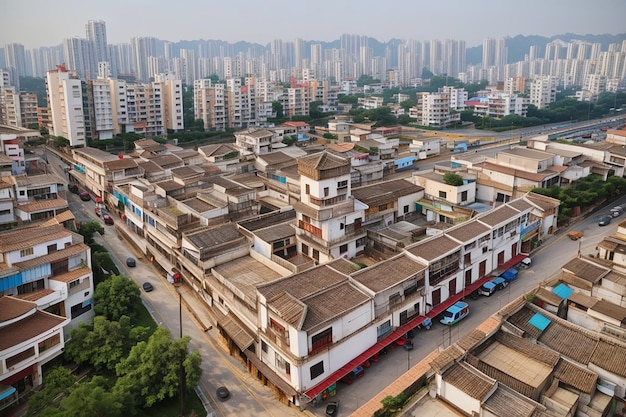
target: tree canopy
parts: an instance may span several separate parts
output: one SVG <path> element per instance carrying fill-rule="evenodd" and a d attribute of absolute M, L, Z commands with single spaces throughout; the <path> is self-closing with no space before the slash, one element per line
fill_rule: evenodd
<path fill-rule="evenodd" d="M 150 331 L 149 327 L 132 326 L 130 317 L 124 315 L 117 321 L 111 321 L 103 316 L 95 316 L 93 325 L 82 323 L 78 328 L 73 330 L 71 340 L 66 344 L 65 351 L 68 358 L 79 364 L 89 364 L 98 370 L 105 369 L 113 372 L 117 363 L 127 356 L 132 348 L 137 342 L 147 340 Z"/>
<path fill-rule="evenodd" d="M 442 179 L 445 184 L 455 186 L 459 186 L 463 185 L 464 182 L 462 177 L 461 176 L 457 174 L 452 172 L 447 172 L 449 173 L 444 174 Z"/>
<path fill-rule="evenodd" d="M 185 337 L 181 339 L 171 339 L 169 331 L 159 327 L 150 337 L 147 342 L 139 342 L 131 350 L 130 354 L 115 367 L 118 378 L 116 388 L 130 394 L 135 404 L 144 407 L 148 407 L 167 398 L 171 398 L 177 395 L 179 389 L 180 365 L 182 357 L 185 374 L 185 386 L 192 387 L 198 383 L 201 375 L 201 357 L 197 350 L 188 355 L 187 350 L 190 337 Z"/>
<path fill-rule="evenodd" d="M 94 221 L 90 221 L 88 222 L 84 222 L 80 224 L 78 232 L 80 234 L 84 237 L 85 244 L 90 245 L 94 243 L 94 239 L 93 238 L 95 233 L 97 232 L 101 235 L 104 235 L 105 231 L 101 223 Z"/>
<path fill-rule="evenodd" d="M 137 316 L 138 306 L 141 305 L 140 292 L 139 288 L 135 282 L 122 275 L 112 275 L 110 278 L 100 283 L 96 288 L 94 294 L 94 311 L 96 315 L 101 315 L 112 321 L 120 320 L 122 316 L 126 315 L 133 319 Z"/>

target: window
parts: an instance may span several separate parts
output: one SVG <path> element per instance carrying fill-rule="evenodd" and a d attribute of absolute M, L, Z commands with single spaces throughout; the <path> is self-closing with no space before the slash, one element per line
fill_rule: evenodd
<path fill-rule="evenodd" d="M 342 181 L 339 181 L 337 184 L 337 188 L 340 189 L 347 188 L 348 184 L 348 181 L 346 180 Z"/>
<path fill-rule="evenodd" d="M 274 319 L 270 318 L 270 327 L 277 332 L 282 336 L 284 336 L 285 332 L 285 327 L 276 321 Z"/>
<path fill-rule="evenodd" d="M 405 205 L 403 209 L 404 214 L 407 214 L 409 211 L 409 205 Z"/>
<path fill-rule="evenodd" d="M 471 253 L 468 253 L 464 254 L 464 264 L 467 265 L 471 264 Z"/>
<path fill-rule="evenodd" d="M 324 372 L 323 362 L 320 362 L 310 367 L 310 372 L 311 380 L 312 380 L 323 374 Z"/>
<path fill-rule="evenodd" d="M 402 296 L 399 294 L 401 293 L 396 293 L 390 296 L 389 297 L 389 304 L 390 306 L 394 306 L 400 303 L 402 299 Z"/>
<path fill-rule="evenodd" d="M 325 187 L 324 190 L 324 196 L 327 197 L 329 196 L 329 187 Z"/>
<path fill-rule="evenodd" d="M 31 248 L 22 249 L 20 252 L 20 257 L 24 257 L 32 255 L 34 252 L 33 247 L 29 247 Z"/>
<path fill-rule="evenodd" d="M 348 252 L 348 245 L 346 244 L 340 246 L 340 254 L 342 254 Z"/>
<path fill-rule="evenodd" d="M 305 186 L 305 192 L 308 196 L 310 193 L 310 186 L 311 185 L 307 184 Z"/>
<path fill-rule="evenodd" d="M 262 341 L 261 346 L 263 352 L 267 353 L 268 351 L 268 346 L 266 342 L 264 341 Z"/>
<path fill-rule="evenodd" d="M 357 239 L 355 243 L 357 248 L 363 246 L 365 246 L 367 242 L 367 237 L 364 237 Z"/>
<path fill-rule="evenodd" d="M 302 249 L 301 247 L 302 254 L 306 255 L 307 257 L 309 254 L 309 249 L 308 245 L 304 244 L 302 244 Z"/>
<path fill-rule="evenodd" d="M 48 245 L 47 248 L 47 253 L 49 254 L 57 251 L 57 245 L 55 244 L 51 245 Z"/>
<path fill-rule="evenodd" d="M 77 280 L 72 281 L 69 283 L 69 287 L 70 289 L 75 287 L 79 285 L 80 285 L 80 279 L 75 279 Z"/>
<path fill-rule="evenodd" d="M 468 197 L 468 193 L 467 191 L 463 191 L 461 194 L 461 199 L 462 203 L 463 201 L 467 201 Z"/>
<path fill-rule="evenodd" d="M 312 336 L 311 347 L 311 352 L 313 352 L 324 348 L 332 343 L 332 327 L 331 327 L 317 334 Z"/>
<path fill-rule="evenodd" d="M 388 207 L 388 205 L 387 204 L 383 204 L 378 206 L 378 211 L 383 211 L 387 209 Z"/>
<path fill-rule="evenodd" d="M 443 199 L 447 198 L 447 192 L 443 191 L 439 191 L 439 197 L 441 198 L 445 198 Z"/>
<path fill-rule="evenodd" d="M 391 327 L 391 321 L 389 320 L 377 327 L 377 338 L 379 339 L 383 337 L 392 330 Z"/>

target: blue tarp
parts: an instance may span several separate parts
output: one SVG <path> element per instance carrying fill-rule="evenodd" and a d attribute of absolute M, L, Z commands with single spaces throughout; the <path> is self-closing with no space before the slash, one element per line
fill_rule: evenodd
<path fill-rule="evenodd" d="M 551 321 L 547 318 L 539 313 L 535 313 L 530 319 L 528 323 L 542 331 L 545 330 L 550 323 Z"/>
<path fill-rule="evenodd" d="M 563 283 L 561 283 L 552 289 L 552 292 L 558 296 L 562 299 L 566 299 L 575 291 Z"/>
<path fill-rule="evenodd" d="M 0 400 L 2 400 L 10 396 L 11 395 L 16 392 L 16 389 L 12 386 L 8 386 L 0 385 Z"/>

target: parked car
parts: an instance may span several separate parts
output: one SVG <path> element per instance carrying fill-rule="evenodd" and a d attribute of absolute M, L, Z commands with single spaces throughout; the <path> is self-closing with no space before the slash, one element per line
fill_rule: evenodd
<path fill-rule="evenodd" d="M 78 185 L 74 184 L 70 184 L 68 185 L 68 189 L 71 193 L 78 194 L 79 194 L 79 189 Z"/>
<path fill-rule="evenodd" d="M 230 392 L 229 391 L 226 387 L 222 386 L 216 389 L 216 394 L 218 398 L 222 401 L 223 401 L 227 400 L 230 396 Z"/>
<path fill-rule="evenodd" d="M 491 281 L 495 286 L 497 291 L 498 290 L 501 290 L 507 287 L 509 283 L 508 281 L 501 277 L 498 277 Z"/>
<path fill-rule="evenodd" d="M 136 265 L 136 260 L 134 258 L 130 257 L 126 259 L 126 265 L 129 267 L 135 267 Z"/>
<path fill-rule="evenodd" d="M 99 217 L 101 216 L 101 209 L 99 207 L 95 207 L 94 210 L 95 214 Z"/>
<path fill-rule="evenodd" d="M 518 270 L 514 268 L 510 268 L 500 275 L 500 277 L 504 278 L 507 282 L 511 282 L 517 279 L 518 275 Z"/>
<path fill-rule="evenodd" d="M 493 282 L 489 281 L 491 282 L 487 282 L 480 287 L 478 291 L 479 294 L 485 296 L 489 297 L 490 296 L 496 291 L 496 286 Z"/>
<path fill-rule="evenodd" d="M 467 303 L 459 301 L 454 304 L 444 311 L 442 315 L 443 317 L 439 322 L 445 325 L 452 325 L 456 323 L 465 317 L 469 314 L 469 306 Z"/>
<path fill-rule="evenodd" d="M 102 220 L 103 218 L 105 224 L 108 225 L 112 225 L 114 224 L 114 220 L 113 219 L 109 214 L 105 213 L 103 214 L 102 215 Z"/>
<path fill-rule="evenodd" d="M 143 288 L 145 292 L 150 292 L 154 290 L 154 288 L 152 284 L 148 282 L 144 282 L 142 285 Z"/>
<path fill-rule="evenodd" d="M 601 216 L 598 220 L 598 225 L 601 226 L 606 226 L 610 224 L 612 219 L 611 216 L 605 215 L 603 216 Z"/>
<path fill-rule="evenodd" d="M 89 193 L 90 192 L 84 191 L 80 193 L 79 196 L 82 201 L 90 201 L 91 199 L 91 197 Z"/>
<path fill-rule="evenodd" d="M 617 206 L 613 208 L 610 211 L 612 217 L 618 217 L 623 213 L 623 209 L 621 206 Z"/>
<path fill-rule="evenodd" d="M 526 257 L 521 261 L 519 265 L 521 268 L 525 268 L 525 269 L 530 267 L 532 263 L 532 261 L 530 257 Z"/>

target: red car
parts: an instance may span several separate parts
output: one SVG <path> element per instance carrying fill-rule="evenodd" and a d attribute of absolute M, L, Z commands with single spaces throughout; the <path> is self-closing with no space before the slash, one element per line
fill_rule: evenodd
<path fill-rule="evenodd" d="M 113 219 L 110 215 L 105 213 L 106 214 L 102 214 L 102 219 L 103 219 L 105 224 L 109 225 L 113 225 L 114 224 L 114 220 Z"/>

